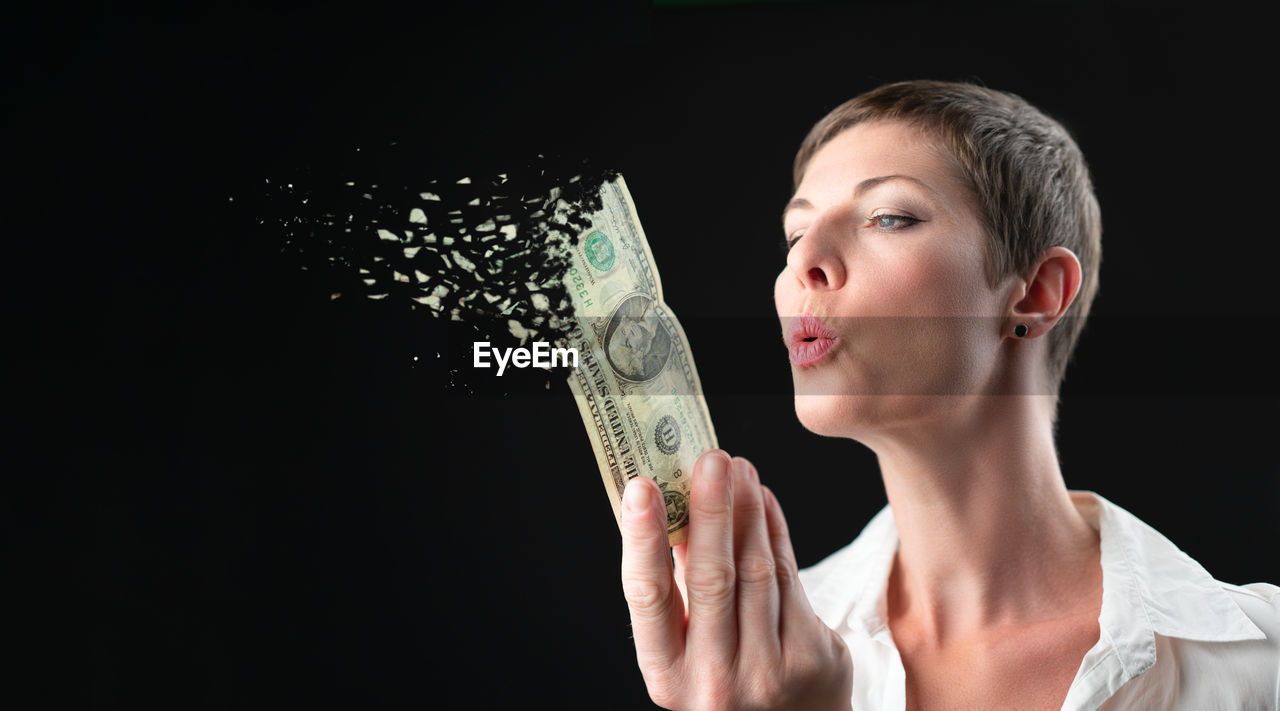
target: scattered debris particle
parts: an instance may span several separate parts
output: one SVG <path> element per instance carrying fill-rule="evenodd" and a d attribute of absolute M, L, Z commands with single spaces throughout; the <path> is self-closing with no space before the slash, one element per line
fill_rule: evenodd
<path fill-rule="evenodd" d="M 600 207 L 599 186 L 616 176 L 616 171 L 588 168 L 584 162 L 554 161 L 541 156 L 532 163 L 488 177 L 427 180 L 415 186 L 404 186 L 393 180 L 339 178 L 328 182 L 294 176 L 292 181 L 267 180 L 265 190 L 272 204 L 259 224 L 283 228 L 283 251 L 295 254 L 295 268 L 309 269 L 331 302 L 344 294 L 364 294 L 368 299 L 406 304 L 433 318 L 471 325 L 478 337 L 523 344 L 533 337 L 554 341 L 564 338 L 576 322 L 562 279 L 568 268 L 570 250 L 590 225 L 589 215 Z M 469 389 L 466 379 L 493 375 L 466 369 L 453 380 Z"/>

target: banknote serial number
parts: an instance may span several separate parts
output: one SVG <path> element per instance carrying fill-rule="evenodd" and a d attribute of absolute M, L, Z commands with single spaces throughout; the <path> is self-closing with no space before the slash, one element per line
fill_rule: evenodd
<path fill-rule="evenodd" d="M 573 287 L 576 291 L 579 298 L 584 299 L 580 307 L 583 308 L 593 306 L 593 301 L 587 288 L 585 280 L 581 272 L 575 267 L 571 266 L 569 269 L 569 274 Z"/>
<path fill-rule="evenodd" d="M 497 367 L 497 376 L 502 376 L 508 367 L 521 368 L 535 367 L 548 368 L 563 366 L 578 367 L 578 350 L 574 348 L 555 348 L 547 341 L 533 341 L 530 348 L 521 347 L 513 348 L 494 348 L 489 341 L 478 341 L 473 343 L 473 367 L 477 369 Z"/>

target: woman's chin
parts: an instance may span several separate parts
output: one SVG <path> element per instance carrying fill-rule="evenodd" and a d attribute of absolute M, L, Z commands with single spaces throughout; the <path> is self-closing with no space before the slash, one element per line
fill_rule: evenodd
<path fill-rule="evenodd" d="M 795 409 L 799 421 L 808 430 L 821 436 L 848 438 L 867 444 L 880 434 L 905 428 L 929 427 L 954 415 L 956 408 L 971 404 L 972 399 L 953 395 L 919 394 L 894 395 L 873 393 L 855 394 L 808 394 L 798 390 L 795 395 Z"/>
<path fill-rule="evenodd" d="M 795 408 L 798 419 L 805 428 L 818 435 L 832 437 L 848 437 L 867 419 L 866 406 L 870 397 L 854 395 L 808 394 L 798 392 L 795 396 Z"/>
<path fill-rule="evenodd" d="M 815 434 L 832 437 L 847 437 L 868 417 L 867 407 L 876 407 L 865 394 L 866 390 L 861 378 L 853 378 L 847 370 L 843 371 L 828 367 L 811 368 L 793 368 L 793 376 L 796 414 L 802 425 Z"/>

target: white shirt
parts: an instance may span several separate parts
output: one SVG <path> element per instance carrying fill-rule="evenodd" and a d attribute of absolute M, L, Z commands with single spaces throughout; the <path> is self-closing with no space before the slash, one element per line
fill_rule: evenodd
<path fill-rule="evenodd" d="M 1084 656 L 1062 706 L 1063 711 L 1115 711 L 1120 709 L 1280 711 L 1280 587 L 1264 583 L 1237 586 L 1217 581 L 1200 565 L 1139 518 L 1093 492 L 1070 491 L 1075 506 L 1100 535 L 1103 588 L 1099 640 Z M 817 615 L 844 639 L 852 655 L 854 672 L 853 709 L 897 711 L 905 708 L 905 670 L 887 623 L 887 583 L 899 539 L 891 507 L 883 508 L 852 543 L 812 567 L 799 571 L 802 584 Z M 1259 546 L 1260 553 L 1274 554 L 1274 542 Z"/>

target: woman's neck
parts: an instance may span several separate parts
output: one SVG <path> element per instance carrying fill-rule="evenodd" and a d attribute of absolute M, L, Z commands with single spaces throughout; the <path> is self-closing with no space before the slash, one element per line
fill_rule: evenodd
<path fill-rule="evenodd" d="M 1098 533 L 1078 514 L 1062 479 L 1052 438 L 1052 402 L 1041 397 L 972 396 L 964 399 L 948 417 L 946 427 L 913 428 L 910 435 L 878 437 L 872 448 L 877 454 L 901 542 L 889 582 L 890 615 L 906 621 L 933 647 L 1005 627 L 1032 624 L 1097 611 L 1102 599 Z"/>

